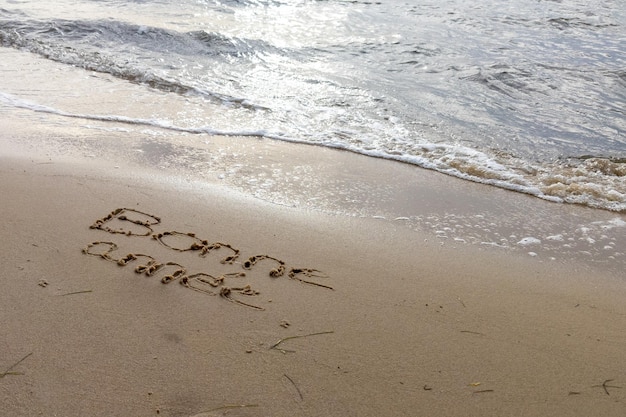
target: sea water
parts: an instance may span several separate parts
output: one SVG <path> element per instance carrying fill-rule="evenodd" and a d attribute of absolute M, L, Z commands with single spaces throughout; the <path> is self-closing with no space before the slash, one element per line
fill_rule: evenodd
<path fill-rule="evenodd" d="M 58 1 L 0 0 L 0 117 L 26 113 L 40 121 L 57 124 L 72 123 L 73 129 L 130 130 L 138 128 L 157 137 L 165 131 L 179 136 L 178 145 L 197 135 L 245 136 L 318 145 L 406 163 L 440 173 L 561 203 L 574 203 L 616 213 L 614 227 L 620 227 L 626 207 L 626 8 L 621 0 L 420 1 L 268 0 L 102 0 Z M 532 247 L 536 237 L 513 235 L 508 243 Z M 565 238 L 556 232 L 541 239 L 553 243 Z M 449 236 L 439 221 L 436 232 Z"/>

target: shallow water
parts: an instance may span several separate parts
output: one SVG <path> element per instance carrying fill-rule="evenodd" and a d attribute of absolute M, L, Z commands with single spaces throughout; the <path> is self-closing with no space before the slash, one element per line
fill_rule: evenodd
<path fill-rule="evenodd" d="M 88 129 L 91 121 L 112 121 L 183 133 L 244 134 L 346 149 L 367 155 L 398 160 L 466 179 L 534 195 L 548 200 L 572 202 L 622 212 L 626 211 L 626 113 L 626 52 L 622 46 L 626 33 L 626 12 L 619 1 L 579 1 L 463 2 L 458 0 L 409 2 L 311 1 L 89 1 L 0 1 L 0 44 L 57 62 L 86 70 L 84 76 L 116 81 L 114 99 L 125 89 L 128 101 L 111 103 L 104 90 L 99 92 L 102 99 L 86 105 L 82 97 L 92 94 L 91 85 L 62 77 L 33 85 L 28 67 L 20 69 L 20 82 L 4 82 L 0 94 L 1 110 L 28 109 L 44 114 L 80 119 Z M 17 62 L 3 62 L 5 70 L 17 67 Z"/>

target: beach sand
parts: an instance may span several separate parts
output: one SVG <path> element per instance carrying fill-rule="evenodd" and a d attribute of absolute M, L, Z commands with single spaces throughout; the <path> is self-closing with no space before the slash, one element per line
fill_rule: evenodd
<path fill-rule="evenodd" d="M 109 164 L 5 153 L 0 159 L 1 230 L 0 415 L 13 416 L 427 416 L 623 416 L 626 412 L 626 284 L 619 274 L 580 262 L 560 263 L 475 245 L 445 245 L 425 234 L 382 219 L 331 215 L 318 211 L 267 203 L 215 183 L 196 181 L 127 164 L 114 168 Z M 174 262 L 151 276 L 134 272 L 145 257 L 121 267 L 113 261 L 130 253 L 149 255 L 160 263 Z M 319 150 L 382 169 L 389 163 L 330 150 Z M 451 179 L 447 189 L 458 202 L 457 189 L 471 189 L 474 185 Z M 187 275 L 164 285 L 161 278 L 184 266 Z M 97 228 L 89 227 L 118 208 L 127 208 Z M 435 201 L 434 191 L 424 186 L 421 201 Z M 269 272 L 280 265 L 282 260 L 285 273 L 273 278 Z M 152 225 L 144 226 L 119 219 L 123 215 Z M 239 251 L 233 264 L 219 262 L 236 253 L 226 245 Z M 133 232 L 130 236 L 105 231 L 107 227 Z M 254 255 L 259 261 L 246 270 L 244 263 Z M 222 244 L 202 256 L 201 249 Z M 416 170 L 416 176 L 430 176 L 426 171 Z M 102 257 L 114 244 L 119 248 Z M 161 234 L 162 243 L 150 236 Z"/>

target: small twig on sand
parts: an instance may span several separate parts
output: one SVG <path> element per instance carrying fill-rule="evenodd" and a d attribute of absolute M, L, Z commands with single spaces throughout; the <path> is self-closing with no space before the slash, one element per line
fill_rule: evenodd
<path fill-rule="evenodd" d="M 480 335 L 484 336 L 484 333 L 476 332 L 474 331 L 464 330 L 459 331 L 462 333 L 466 333 Z"/>
<path fill-rule="evenodd" d="M 288 375 L 284 374 L 283 374 L 293 385 L 297 391 L 302 401 L 303 399 L 303 395 L 300 390 L 299 388 L 293 380 Z"/>
<path fill-rule="evenodd" d="M 473 391 L 473 394 L 484 393 L 494 392 L 494 390 L 492 389 L 487 389 L 485 390 Z"/>
<path fill-rule="evenodd" d="M 15 375 L 18 373 L 12 373 L 11 370 L 18 365 L 23 361 L 33 354 L 33 352 L 30 353 L 26 355 L 21 359 L 8 368 L 7 370 L 0 374 L 0 378 L 2 378 L 7 375 Z"/>
<path fill-rule="evenodd" d="M 86 293 L 90 293 L 93 291 L 91 290 L 81 290 L 83 291 L 79 291 L 71 292 L 58 295 L 60 296 L 64 296 L 78 294 Z"/>
<path fill-rule="evenodd" d="M 618 386 L 609 385 L 607 384 L 615 380 L 613 379 L 607 379 L 600 385 L 595 385 L 592 387 L 602 387 L 606 394 L 606 395 L 610 395 L 608 388 L 623 388 L 619 386 Z"/>
<path fill-rule="evenodd" d="M 334 331 L 327 331 L 323 332 L 319 332 L 303 335 L 299 335 L 286 337 L 282 339 L 281 339 L 271 346 L 270 345 L 270 349 L 275 349 L 279 345 L 284 342 L 288 340 L 299 338 L 302 338 L 316 335 L 329 334 L 334 333 Z M 289 352 L 287 351 L 289 350 L 277 349 L 278 350 L 284 353 Z M 288 351 L 290 352 L 294 352 L 295 351 Z"/>

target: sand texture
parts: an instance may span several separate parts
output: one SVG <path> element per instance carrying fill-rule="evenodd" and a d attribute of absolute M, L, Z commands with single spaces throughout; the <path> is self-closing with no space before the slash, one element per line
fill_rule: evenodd
<path fill-rule="evenodd" d="M 385 221 L 337 216 L 268 204 L 218 187 L 189 185 L 137 176 L 130 168 L 107 172 L 95 167 L 0 157 L 1 260 L 0 281 L 0 415 L 7 416 L 340 416 L 626 416 L 626 285 L 617 277 L 574 264 L 543 263 L 533 258 L 473 247 L 451 248 Z"/>

